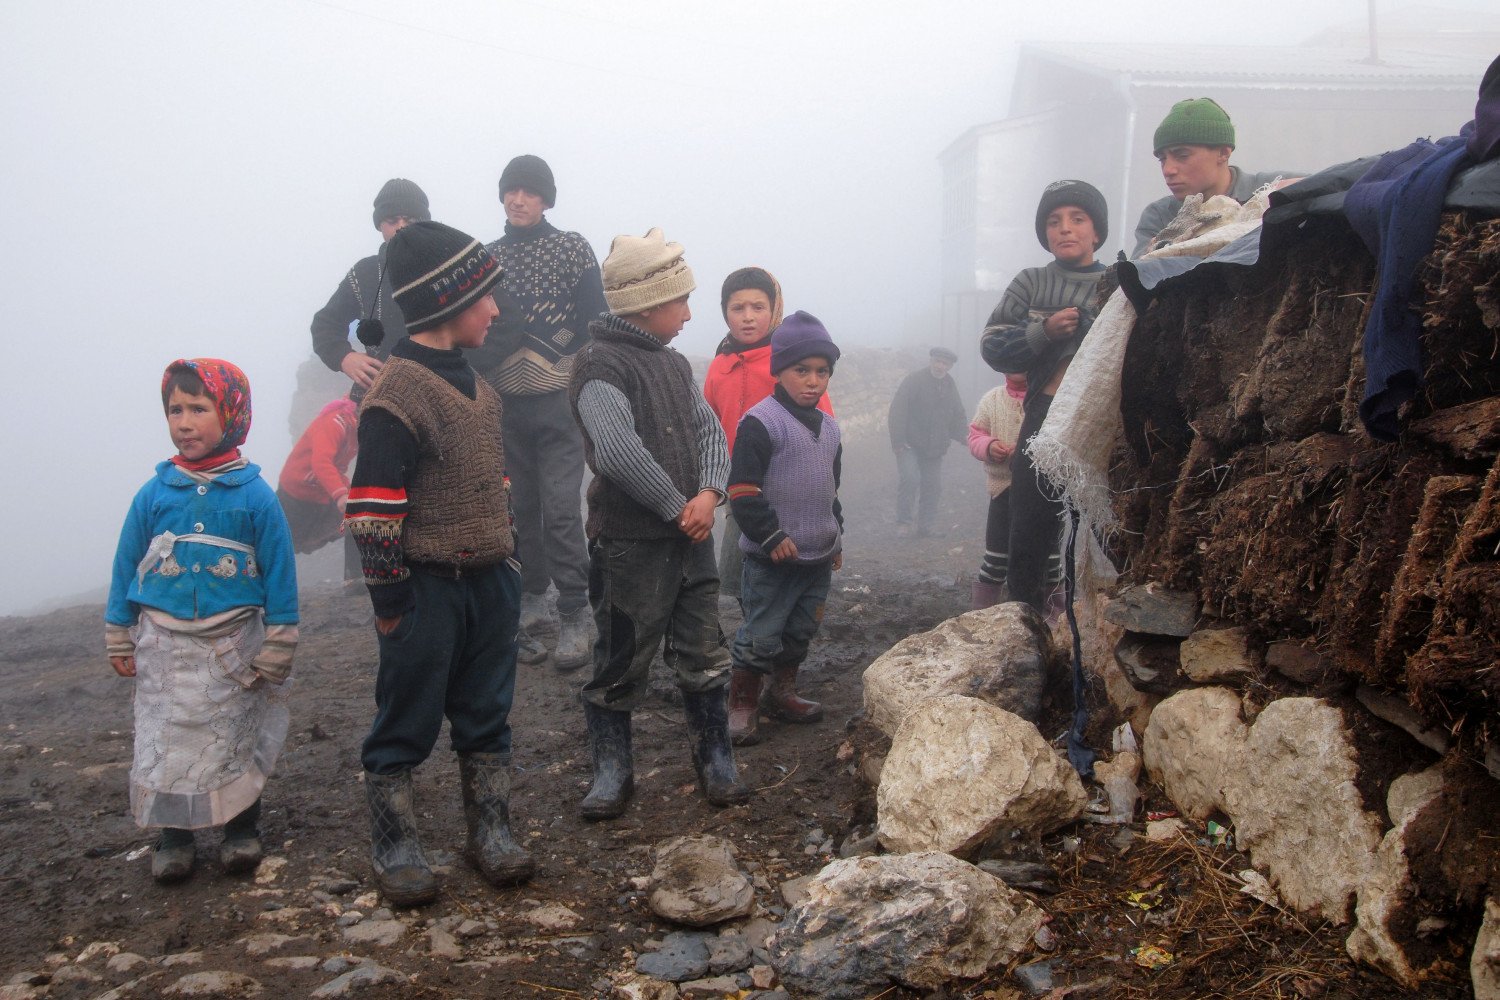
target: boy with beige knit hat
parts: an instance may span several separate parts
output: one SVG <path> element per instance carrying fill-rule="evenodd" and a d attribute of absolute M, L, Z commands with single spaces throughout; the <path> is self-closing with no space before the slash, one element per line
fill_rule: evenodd
<path fill-rule="evenodd" d="M 630 714 L 646 697 L 650 663 L 665 639 L 664 659 L 676 674 L 692 739 L 692 758 L 704 796 L 718 807 L 745 802 L 750 792 L 739 779 L 728 734 L 726 692 L 730 663 L 717 618 L 718 580 L 711 530 L 716 507 L 723 501 L 729 463 L 723 430 L 695 383 L 688 360 L 668 346 L 691 316 L 687 300 L 696 283 L 679 244 L 666 242 L 659 227 L 642 237 L 616 236 L 601 271 L 609 314 L 589 326 L 593 341 L 580 352 L 569 389 L 573 412 L 583 433 L 587 463 L 594 475 L 588 490 L 589 593 L 599 637 L 594 649 L 593 677 L 581 690 L 593 763 L 593 784 L 580 809 L 584 819 L 606 819 L 622 815 L 633 791 Z"/>

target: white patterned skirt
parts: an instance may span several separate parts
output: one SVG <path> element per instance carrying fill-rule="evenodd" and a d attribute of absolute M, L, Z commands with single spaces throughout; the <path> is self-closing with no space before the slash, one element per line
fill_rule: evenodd
<path fill-rule="evenodd" d="M 222 825 L 256 802 L 284 745 L 289 723 L 288 699 L 290 684 L 268 685 L 250 666 L 266 635 L 260 613 L 218 635 L 201 635 L 169 629 L 143 613 L 135 629 L 134 758 L 130 776 L 131 811 L 139 826 L 199 829 Z"/>

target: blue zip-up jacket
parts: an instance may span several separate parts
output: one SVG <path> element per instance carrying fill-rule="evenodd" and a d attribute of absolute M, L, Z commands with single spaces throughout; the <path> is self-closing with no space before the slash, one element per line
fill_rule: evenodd
<path fill-rule="evenodd" d="M 246 606 L 263 606 L 267 625 L 294 625 L 299 621 L 293 547 L 287 521 L 271 487 L 260 476 L 260 468 L 252 463 L 200 485 L 168 460 L 156 467 L 156 476 L 137 492 L 123 526 L 117 548 L 105 617 L 107 624 L 128 626 L 136 623 L 143 604 L 187 621 Z M 168 559 L 154 560 L 142 578 L 137 570 L 153 539 L 163 533 L 212 535 L 252 546 L 255 555 L 210 543 L 178 541 Z"/>

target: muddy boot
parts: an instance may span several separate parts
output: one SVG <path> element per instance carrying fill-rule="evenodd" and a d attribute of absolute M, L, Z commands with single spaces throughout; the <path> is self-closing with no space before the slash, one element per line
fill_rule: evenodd
<path fill-rule="evenodd" d="M 519 615 L 519 629 L 528 631 L 533 629 L 541 631 L 551 616 L 546 593 L 536 594 L 523 592 L 521 600 Z"/>
<path fill-rule="evenodd" d="M 692 740 L 692 759 L 704 797 L 715 806 L 739 805 L 748 802 L 750 790 L 740 781 L 729 737 L 727 715 L 727 696 L 724 688 L 706 692 L 683 692 L 685 713 Z"/>
<path fill-rule="evenodd" d="M 532 858 L 513 838 L 509 824 L 509 801 L 511 785 L 508 754 L 472 753 L 459 756 L 464 810 L 468 833 L 466 847 L 468 858 L 486 879 L 496 886 L 511 886 L 528 880 L 536 870 Z"/>
<path fill-rule="evenodd" d="M 554 668 L 560 672 L 575 670 L 591 661 L 596 633 L 591 607 L 586 604 L 574 611 L 559 615 L 559 635 L 555 653 Z"/>
<path fill-rule="evenodd" d="M 728 728 L 730 739 L 735 746 L 753 745 L 759 742 L 758 728 L 759 704 L 763 678 L 761 674 L 749 669 L 735 667 L 732 671 L 728 699 Z"/>
<path fill-rule="evenodd" d="M 544 643 L 527 629 L 519 628 L 517 634 L 517 663 L 532 666 L 544 663 L 550 654 Z"/>
<path fill-rule="evenodd" d="M 222 869 L 227 873 L 236 874 L 255 870 L 262 860 L 263 852 L 258 824 L 261 813 L 261 800 L 257 799 L 252 805 L 225 824 L 223 841 L 220 848 L 220 860 Z"/>
<path fill-rule="evenodd" d="M 775 665 L 766 701 L 767 712 L 770 716 L 781 721 L 796 724 L 814 723 L 823 720 L 823 707 L 820 703 L 801 698 L 796 693 L 795 686 L 799 668 L 798 664 Z"/>
<path fill-rule="evenodd" d="M 615 819 L 623 813 L 633 792 L 633 769 L 631 739 L 631 713 L 601 708 L 585 701 L 584 707 L 593 766 L 593 783 L 580 808 L 580 815 L 587 820 Z"/>
<path fill-rule="evenodd" d="M 1004 585 L 976 578 L 971 585 L 971 610 L 978 610 L 990 607 L 1003 602 L 1005 598 Z"/>
<path fill-rule="evenodd" d="M 152 849 L 151 864 L 151 873 L 154 880 L 162 884 L 169 884 L 186 880 L 192 873 L 195 861 L 195 849 L 194 836 L 191 830 L 172 828 L 163 828 L 157 843 Z"/>
<path fill-rule="evenodd" d="M 365 781 L 371 817 L 372 867 L 377 887 L 393 906 L 415 906 L 430 903 L 437 899 L 439 886 L 419 843 L 413 803 L 411 774 L 410 770 L 386 776 L 365 772 Z"/>

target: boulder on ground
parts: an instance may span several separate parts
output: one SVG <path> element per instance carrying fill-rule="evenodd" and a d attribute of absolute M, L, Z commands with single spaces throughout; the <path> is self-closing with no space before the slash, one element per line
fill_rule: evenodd
<path fill-rule="evenodd" d="M 1476 1000 L 1500 1000 L 1500 904 L 1492 897 L 1486 899 L 1483 920 L 1475 941 L 1470 964 L 1471 977 Z"/>
<path fill-rule="evenodd" d="M 1185 816 L 1202 820 L 1226 808 L 1225 783 L 1245 765 L 1244 750 L 1248 729 L 1241 720 L 1241 697 L 1227 688 L 1215 687 L 1181 691 L 1156 706 L 1144 736 L 1145 765 Z"/>
<path fill-rule="evenodd" d="M 830 1000 L 855 1000 L 897 985 L 930 991 L 957 979 L 978 977 L 1023 955 L 1044 918 L 1041 910 L 997 879 L 943 852 L 921 853 L 837 860 L 818 873 L 809 887 L 808 898 L 792 910 L 769 944 L 772 961 L 784 984 L 793 991 Z"/>
<path fill-rule="evenodd" d="M 738 866 L 733 846 L 723 838 L 707 835 L 694 835 L 674 838 L 658 846 L 648 902 L 653 912 L 667 920 L 700 928 L 748 915 L 753 907 L 754 889 L 748 877 Z"/>
<path fill-rule="evenodd" d="M 1052 639 L 1044 620 L 1026 604 L 1010 602 L 950 618 L 928 632 L 910 636 L 895 645 L 867 668 L 863 676 L 865 709 L 870 721 L 888 736 L 893 736 L 906 714 L 925 698 L 946 695 L 972 696 L 1032 721 L 1039 717 L 1046 672 L 1053 655 Z"/>
<path fill-rule="evenodd" d="M 1045 740 L 1031 722 L 975 698 L 951 695 L 924 700 L 905 717 L 893 740 L 877 792 L 878 832 L 881 843 L 893 852 L 943 851 L 963 858 L 1003 828 L 1044 833 L 1077 819 L 1088 799 L 1075 770 Z"/>
<path fill-rule="evenodd" d="M 1193 682 L 1206 684 L 1228 683 L 1257 674 L 1263 661 L 1260 652 L 1251 646 L 1248 628 L 1240 627 L 1196 630 L 1183 640 L 1179 651 L 1182 673 Z"/>
<path fill-rule="evenodd" d="M 1268 666 L 1289 679 L 1305 685 L 1312 685 L 1320 683 L 1328 671 L 1329 665 L 1322 655 L 1309 644 L 1291 640 L 1271 642 L 1266 648 L 1265 661 Z"/>
<path fill-rule="evenodd" d="M 1153 635 L 1185 638 L 1193 631 L 1199 616 L 1198 598 L 1192 593 L 1170 590 L 1154 584 L 1126 587 L 1106 605 L 1104 613 L 1107 619 L 1129 631 Z"/>

